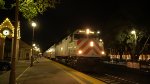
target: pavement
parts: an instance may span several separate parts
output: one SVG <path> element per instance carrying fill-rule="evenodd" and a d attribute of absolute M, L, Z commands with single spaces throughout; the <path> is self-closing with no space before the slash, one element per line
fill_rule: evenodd
<path fill-rule="evenodd" d="M 54 61 L 47 59 L 43 57 L 37 60 L 40 62 L 34 62 L 33 66 L 31 68 L 30 65 L 30 61 L 20 61 L 17 63 L 16 64 L 16 83 L 19 84 L 50 84 L 105 84 L 105 83 L 89 76 L 73 69 L 65 66 Z M 1 75 L 0 76 L 0 84 L 8 84 L 9 79 L 9 75 L 10 71 L 8 71 Z"/>
<path fill-rule="evenodd" d="M 20 61 L 16 62 L 16 77 L 20 77 L 18 76 L 23 73 L 23 71 L 27 69 L 30 65 L 30 60 L 18 60 Z M 1 71 L 0 78 L 0 84 L 9 84 L 9 79 L 10 71 L 3 71 L 2 73 Z"/>

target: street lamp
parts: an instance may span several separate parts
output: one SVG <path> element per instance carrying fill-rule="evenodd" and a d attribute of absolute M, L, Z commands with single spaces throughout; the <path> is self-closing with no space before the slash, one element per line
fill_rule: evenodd
<path fill-rule="evenodd" d="M 135 35 L 134 36 L 134 45 L 133 54 L 136 55 L 136 47 L 137 41 L 136 43 L 137 39 L 136 32 L 137 31 L 133 30 L 132 29 L 131 34 Z"/>
<path fill-rule="evenodd" d="M 131 33 L 132 34 L 134 35 L 135 45 L 136 47 L 136 39 L 137 41 L 136 31 L 134 30 L 132 30 Z"/>
<path fill-rule="evenodd" d="M 34 28 L 36 27 L 36 23 L 34 22 L 31 23 L 31 24 L 33 28 L 32 39 L 32 49 L 31 62 L 31 68 L 33 65 L 34 57 L 33 59 L 34 51 Z"/>

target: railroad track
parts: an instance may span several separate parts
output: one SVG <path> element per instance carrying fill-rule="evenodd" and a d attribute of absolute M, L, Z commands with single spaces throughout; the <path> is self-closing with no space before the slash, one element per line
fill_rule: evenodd
<path fill-rule="evenodd" d="M 149 73 L 147 74 L 143 73 L 145 74 L 137 72 L 133 73 L 134 71 L 127 70 L 127 73 L 124 69 L 123 71 L 125 71 L 125 73 L 120 70 L 119 73 L 115 71 L 109 70 L 111 71 L 107 70 L 103 72 L 103 69 L 102 72 L 101 71 L 101 69 L 99 72 L 99 74 L 97 74 L 95 73 L 98 71 L 84 71 L 83 69 L 83 71 L 77 68 L 72 67 L 66 64 L 64 64 L 64 65 L 72 68 L 76 70 L 84 73 L 94 78 L 104 82 L 108 84 L 150 84 L 150 80 L 148 79 L 150 74 Z M 100 73 L 103 73 L 104 74 L 100 74 Z M 63 64 L 62 62 L 61 64 Z M 113 70 L 115 70 L 114 68 Z"/>
<path fill-rule="evenodd" d="M 96 74 L 87 74 L 91 76 L 92 76 L 92 77 L 102 81 L 108 84 L 139 84 L 139 83 L 127 80 L 119 77 L 107 74 L 100 75 Z"/>

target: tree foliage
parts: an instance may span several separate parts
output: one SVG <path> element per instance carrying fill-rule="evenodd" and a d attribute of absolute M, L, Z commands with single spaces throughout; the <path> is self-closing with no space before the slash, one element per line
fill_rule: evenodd
<path fill-rule="evenodd" d="M 0 9 L 4 9 L 5 1 L 1 0 L 0 1 Z"/>
<path fill-rule="evenodd" d="M 34 0 L 36 1 L 32 0 L 20 0 L 20 2 L 19 9 L 21 13 L 22 11 L 23 16 L 28 19 L 29 19 L 33 18 L 39 14 L 43 14 L 44 10 L 45 12 L 48 7 L 53 8 L 55 8 L 55 5 L 56 1 L 54 0 Z"/>
<path fill-rule="evenodd" d="M 130 29 L 123 29 L 125 30 L 121 30 L 118 34 L 116 38 L 116 39 L 115 43 L 116 41 L 118 45 L 116 46 L 119 53 L 124 54 L 121 52 L 128 52 L 131 56 L 131 58 L 132 60 L 136 60 L 140 57 L 138 56 L 144 51 L 142 51 L 145 47 L 145 45 L 149 37 L 148 37 L 146 32 L 141 30 L 136 30 L 136 38 L 135 40 L 135 36 L 132 34 L 131 33 L 132 30 Z M 135 43 L 136 40 L 136 44 Z"/>
<path fill-rule="evenodd" d="M 46 8 L 55 8 L 56 3 L 60 2 L 57 0 L 19 0 L 19 11 L 22 13 L 23 17 L 29 20 L 35 17 L 39 14 L 44 14 L 42 13 L 48 9 Z M 5 5 L 5 1 L 1 0 L 0 1 L 0 8 L 3 8 Z M 12 8 L 17 4 L 14 3 L 10 5 L 12 5 L 12 7 L 10 8 Z"/>

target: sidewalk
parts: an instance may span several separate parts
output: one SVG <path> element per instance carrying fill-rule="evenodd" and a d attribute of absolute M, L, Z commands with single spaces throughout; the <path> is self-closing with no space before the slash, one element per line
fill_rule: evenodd
<path fill-rule="evenodd" d="M 26 69 L 30 66 L 30 60 L 18 60 L 20 61 L 16 62 L 16 78 Z M 8 84 L 9 83 L 9 79 L 10 71 L 8 71 L 6 72 L 1 75 L 0 76 L 0 84 Z"/>
<path fill-rule="evenodd" d="M 37 61 L 39 61 L 39 63 L 35 62 L 34 63 L 32 67 L 30 67 L 30 61 L 20 61 L 17 63 L 16 64 L 16 83 L 19 84 L 106 84 L 98 80 L 84 74 L 58 63 L 45 58 L 41 58 Z M 0 75 L 0 84 L 8 84 L 9 80 L 9 75 L 10 71 L 8 72 L 7 72 L 2 75 Z"/>

